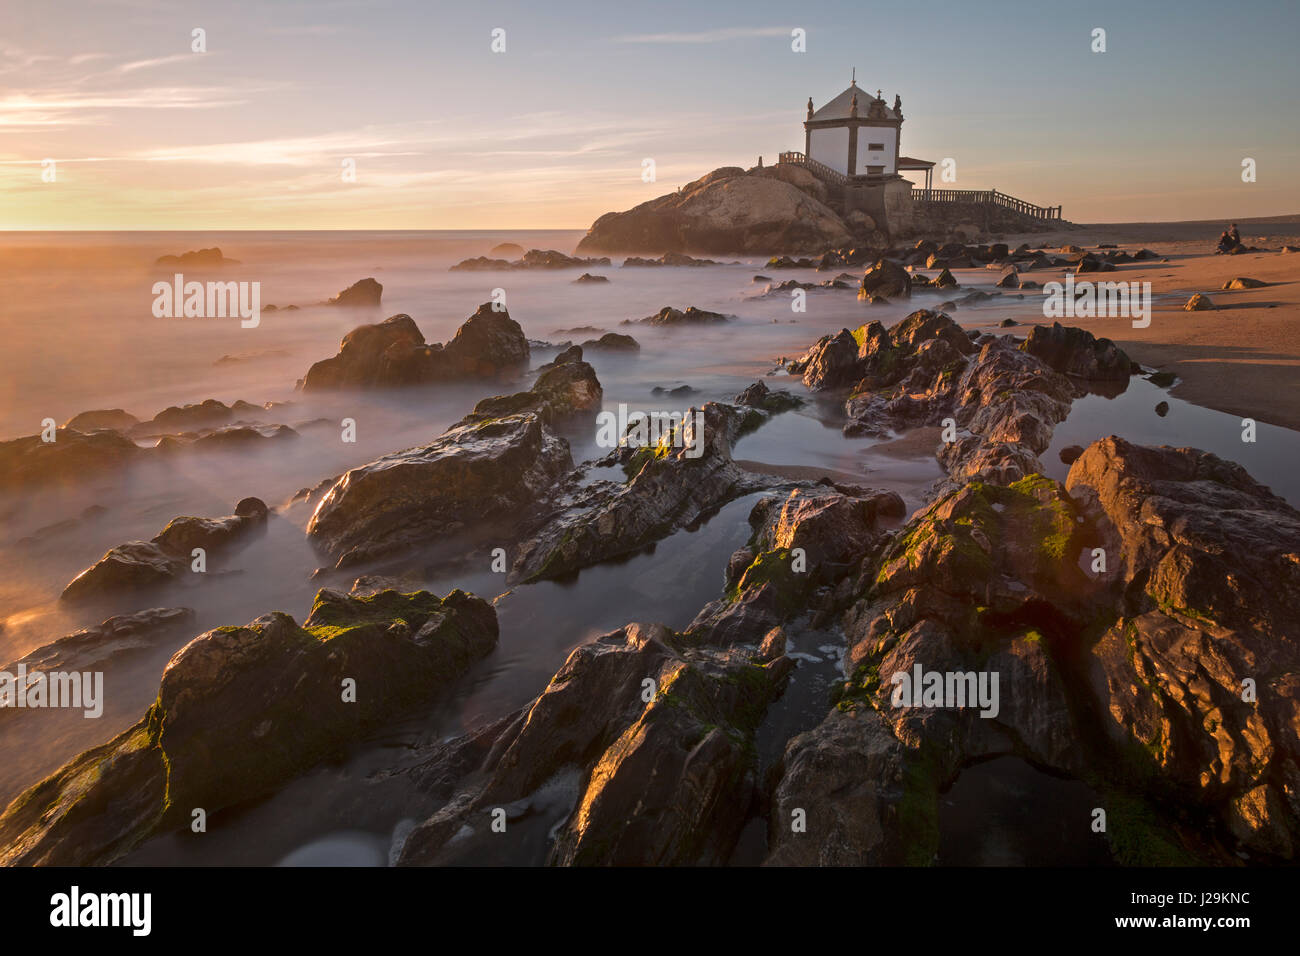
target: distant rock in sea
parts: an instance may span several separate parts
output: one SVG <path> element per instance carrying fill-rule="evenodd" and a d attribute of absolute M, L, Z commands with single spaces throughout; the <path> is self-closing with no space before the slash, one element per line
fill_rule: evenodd
<path fill-rule="evenodd" d="M 241 264 L 239 260 L 224 257 L 221 250 L 217 247 L 185 252 L 180 255 L 163 255 L 155 260 L 156 265 L 191 267 L 189 268 L 216 267 Z"/>
<path fill-rule="evenodd" d="M 525 251 L 523 247 L 513 242 L 506 242 L 494 246 L 489 252 L 490 257 L 503 258 L 518 258 L 523 256 Z"/>
<path fill-rule="evenodd" d="M 374 278 L 366 278 L 358 281 L 329 300 L 327 304 L 344 307 L 376 307 L 380 304 L 383 288 Z"/>
<path fill-rule="evenodd" d="M 125 591 L 135 591 L 174 581 L 190 570 L 194 548 L 200 548 L 209 556 L 219 553 L 251 531 L 265 526 L 269 512 L 264 502 L 252 497 L 238 501 L 233 514 L 218 518 L 176 517 L 150 541 L 130 541 L 109 550 L 97 563 L 78 574 L 64 589 L 60 599 L 74 603 L 113 597 Z"/>
<path fill-rule="evenodd" d="M 604 276 L 594 275 L 590 273 L 585 273 L 575 280 L 573 284 L 608 284 L 610 280 Z"/>
<path fill-rule="evenodd" d="M 569 256 L 555 250 L 540 250 L 534 249 L 527 252 L 518 260 L 510 261 L 500 258 L 492 258 L 480 256 L 464 260 L 450 267 L 450 271 L 505 271 L 539 269 L 594 268 L 611 266 L 609 257 L 587 258 Z"/>
<path fill-rule="evenodd" d="M 723 314 L 700 309 L 692 306 L 683 311 L 670 306 L 666 306 L 655 314 L 639 320 L 624 320 L 621 324 L 625 325 L 642 324 L 657 326 L 668 326 L 710 324 L 726 322 L 732 317 Z"/>
<path fill-rule="evenodd" d="M 582 349 L 588 351 L 616 351 L 631 352 L 640 350 L 640 346 L 632 336 L 623 334 L 610 332 L 603 335 L 599 338 L 585 341 L 580 345 Z"/>
<path fill-rule="evenodd" d="M 711 259 L 697 258 L 680 253 L 670 252 L 656 258 L 628 257 L 623 263 L 623 268 L 632 267 L 686 266 L 691 267 L 717 266 L 724 264 Z"/>
<path fill-rule="evenodd" d="M 62 427 L 85 433 L 105 429 L 125 432 L 140 422 L 137 418 L 122 409 L 101 409 L 82 412 L 69 419 Z"/>
<path fill-rule="evenodd" d="M 469 378 L 488 379 L 525 366 L 530 354 L 528 341 L 519 325 L 504 311 L 496 311 L 490 303 L 485 303 L 461 326 L 448 344 L 426 344 L 422 333 L 408 314 L 394 315 L 380 323 L 359 326 L 343 338 L 337 356 L 314 363 L 301 383 L 305 391 L 344 388 L 379 388 L 436 383 Z"/>

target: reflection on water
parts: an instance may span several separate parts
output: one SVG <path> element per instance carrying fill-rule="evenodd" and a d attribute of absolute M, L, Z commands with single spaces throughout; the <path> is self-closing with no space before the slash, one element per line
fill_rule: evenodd
<path fill-rule="evenodd" d="M 938 864 L 953 866 L 1048 866 L 1109 865 L 1111 858 L 1105 836 L 1091 831 L 1093 809 L 1101 804 L 1100 798 L 1087 784 L 1046 774 L 1017 757 L 1003 756 L 964 769 L 948 791 L 940 795 L 938 819 L 939 837 Z"/>
<path fill-rule="evenodd" d="M 145 420 L 167 406 L 209 400 L 290 403 L 267 413 L 266 420 L 298 427 L 300 438 L 256 451 L 178 454 L 68 487 L 0 498 L 0 655 L 7 661 L 104 617 L 148 606 L 187 606 L 197 613 L 192 630 L 109 666 L 104 717 L 94 722 L 46 712 L 37 721 L 0 720 L 0 799 L 6 800 L 72 756 L 131 725 L 155 697 L 160 669 L 191 635 L 281 609 L 302 620 L 320 583 L 310 576 L 321 562 L 302 534 L 311 508 L 289 500 L 298 491 L 384 454 L 429 441 L 491 392 L 526 387 L 530 381 L 304 397 L 293 386 L 313 362 L 334 354 L 340 338 L 358 324 L 406 311 L 431 341 L 444 341 L 498 287 L 529 338 L 556 344 L 595 333 L 556 334 L 583 325 L 633 334 L 642 346 L 636 355 L 587 353 L 603 385 L 606 409 L 674 410 L 711 400 L 728 400 L 757 378 L 809 399 L 805 408 L 778 416 L 738 442 L 734 457 L 752 467 L 897 490 L 914 510 L 939 472 L 928 433 L 883 448 L 881 440 L 843 437 L 838 403 L 819 400 L 775 366 L 779 357 L 799 355 L 821 335 L 876 319 L 887 325 L 944 298 L 925 294 L 886 306 L 864 306 L 852 292 L 810 292 L 804 313 L 784 294 L 764 296 L 750 278 L 766 268 L 760 260 L 702 269 L 591 269 L 612 279 L 608 285 L 573 285 L 576 272 L 451 273 L 448 266 L 503 241 L 571 251 L 579 233 L 301 233 L 10 235 L 0 238 L 0 274 L 7 296 L 0 322 L 0 439 L 35 434 L 46 417 L 62 421 L 85 409 L 122 408 Z M 536 696 L 573 647 L 632 621 L 658 621 L 678 629 L 721 592 L 727 557 L 748 539 L 751 496 L 638 554 L 583 571 L 572 580 L 519 587 L 498 601 L 501 643 L 439 706 L 401 721 L 261 801 L 212 815 L 209 835 L 178 834 L 154 841 L 129 858 L 136 863 L 384 864 L 405 827 L 436 809 L 401 776 L 381 773 L 410 761 L 419 747 L 499 718 Z M 1288 463 L 1300 459 L 1297 433 L 1261 424 L 1255 446 L 1240 443 L 1240 420 L 1189 405 L 1136 378 L 1122 396 L 1081 398 L 1042 459 L 1050 475 L 1065 478 L 1058 450 L 1116 432 L 1135 441 L 1195 445 L 1240 462 L 1280 494 L 1300 503 L 1300 485 Z M 212 560 L 201 585 L 173 586 L 100 606 L 66 608 L 56 600 L 66 582 L 117 543 L 153 537 L 175 515 L 224 515 L 248 495 L 279 509 L 263 534 Z M 242 329 L 236 319 L 155 319 L 150 312 L 155 256 L 217 245 L 241 263 L 220 278 L 262 282 L 262 302 L 304 307 L 265 313 L 257 329 Z M 769 765 L 790 735 L 817 723 L 837 667 L 843 637 L 791 629 L 799 671 L 759 734 L 760 758 Z M 738 316 L 728 325 L 677 329 L 619 325 L 667 306 L 695 306 Z M 383 307 L 370 313 L 313 305 L 367 275 L 384 283 Z M 457 586 L 492 599 L 505 589 L 503 578 L 484 567 L 441 574 L 422 583 L 438 594 Z M 954 313 L 962 324 L 985 326 L 1009 315 L 1031 322 L 1038 300 L 1008 297 Z M 539 861 L 570 784 L 556 780 L 553 802 L 536 818 L 527 861 Z M 593 426 L 568 430 L 575 462 L 600 456 Z M 963 287 L 991 290 L 997 272 L 957 270 Z M 495 853 L 470 839 L 454 857 L 481 862 Z M 686 400 L 655 395 L 652 389 L 685 384 L 696 390 Z M 342 418 L 357 421 L 356 443 L 341 441 Z M 788 270 L 773 278 L 825 279 L 811 270 Z M 538 347 L 533 368 L 555 356 L 555 348 Z M 1164 419 L 1152 410 L 1162 398 L 1171 405 Z M 588 476 L 621 479 L 615 469 Z"/>
<path fill-rule="evenodd" d="M 1112 399 L 1093 394 L 1074 402 L 1068 419 L 1056 427 L 1050 448 L 1041 457 L 1048 475 L 1063 481 L 1070 469 L 1060 461 L 1059 452 L 1072 444 L 1084 447 L 1101 438 L 1116 434 L 1136 444 L 1196 447 L 1242 465 L 1254 478 L 1296 506 L 1300 506 L 1300 475 L 1295 466 L 1300 460 L 1300 433 L 1264 423 L 1256 424 L 1256 442 L 1242 442 L 1242 418 L 1194 405 L 1172 396 L 1145 380 L 1134 376 L 1124 394 Z M 1154 409 L 1161 401 L 1169 403 L 1169 411 L 1163 418 Z"/>

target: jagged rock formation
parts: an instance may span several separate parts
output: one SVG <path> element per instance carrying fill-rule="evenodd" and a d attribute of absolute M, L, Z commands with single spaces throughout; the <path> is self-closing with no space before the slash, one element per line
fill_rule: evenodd
<path fill-rule="evenodd" d="M 175 654 L 163 674 L 157 700 L 139 722 L 109 742 L 84 753 L 16 798 L 0 817 L 0 864 L 83 866 L 110 863 L 151 837 L 189 825 L 194 807 L 210 812 L 256 797 L 292 778 L 373 727 L 436 695 L 496 645 L 497 628 L 494 610 L 483 600 L 456 590 L 441 599 L 426 592 L 402 594 L 389 590 L 367 598 L 322 589 L 304 625 L 277 611 L 241 627 L 222 627 L 200 635 Z M 344 690 L 354 680 L 352 700 Z"/>

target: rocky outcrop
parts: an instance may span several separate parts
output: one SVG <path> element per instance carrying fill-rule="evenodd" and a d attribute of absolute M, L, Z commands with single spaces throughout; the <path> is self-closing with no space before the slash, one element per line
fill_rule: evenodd
<path fill-rule="evenodd" d="M 517 516 L 549 494 L 554 484 L 574 467 L 567 443 L 547 427 L 539 413 L 528 411 L 455 426 L 429 444 L 386 456 L 345 473 L 322 499 L 306 528 L 311 543 L 341 566 L 408 550 L 471 531 L 481 524 Z"/>
<path fill-rule="evenodd" d="M 887 330 L 878 322 L 869 323 L 851 332 L 845 329 L 833 336 L 824 336 L 804 356 L 786 366 L 792 374 L 801 374 L 805 385 L 814 390 L 825 390 L 855 385 L 855 391 L 872 391 L 896 384 L 911 373 L 920 359 L 933 366 L 941 353 L 951 362 L 962 364 L 962 359 L 976 350 L 966 333 L 945 314 L 919 309 Z"/>
<path fill-rule="evenodd" d="M 585 351 L 636 352 L 640 350 L 640 345 L 632 336 L 618 333 L 608 332 L 596 339 L 590 339 L 583 342 L 580 347 Z"/>
<path fill-rule="evenodd" d="M 582 349 L 575 346 L 542 371 L 530 391 L 480 400 L 472 412 L 429 444 L 389 455 L 350 471 L 332 482 L 306 527 L 310 540 L 341 567 L 376 557 L 405 552 L 424 544 L 479 531 L 497 520 L 520 520 L 527 509 L 548 500 L 559 480 L 574 468 L 567 442 L 551 429 L 572 417 L 596 411 L 600 405 L 603 391 L 592 367 L 581 359 Z"/>
<path fill-rule="evenodd" d="M 1021 347 L 1027 352 L 1041 359 L 1056 371 L 1082 379 L 1098 381 L 1127 381 L 1134 365 L 1126 354 L 1108 338 L 1097 338 L 1085 330 L 1053 322 L 1053 326 L 1035 325 Z"/>
<path fill-rule="evenodd" d="M 457 427 L 472 425 L 511 415 L 534 414 L 542 421 L 552 426 L 582 413 L 595 411 L 600 408 L 603 391 L 592 366 L 582 360 L 582 348 L 574 345 L 543 370 L 530 390 L 512 395 L 488 398 L 477 403 L 473 411 L 459 422 Z"/>
<path fill-rule="evenodd" d="M 1212 300 L 1207 296 L 1200 293 L 1195 293 L 1187 302 L 1184 306 L 1184 311 L 1205 311 L 1214 310 L 1215 306 Z"/>
<path fill-rule="evenodd" d="M 1072 467 L 1066 484 L 1095 517 L 1114 565 L 1109 584 L 1120 616 L 1091 651 L 1092 689 L 1102 702 L 1110 738 L 1123 756 L 1130 780 L 1168 801 L 1203 809 L 1250 852 L 1290 860 L 1300 848 L 1300 638 L 1294 611 L 1300 592 L 1300 514 L 1252 479 L 1240 466 L 1195 449 L 1147 448 L 1111 436 L 1090 446 Z"/>
<path fill-rule="evenodd" d="M 766 634 L 816 602 L 809 600 L 816 589 L 833 585 L 866 555 L 877 549 L 883 540 L 879 519 L 900 519 L 905 513 L 904 503 L 897 494 L 828 482 L 762 498 L 752 510 L 748 520 L 754 530 L 749 545 L 733 554 L 729 563 L 726 595 L 702 609 L 685 633 L 712 645 L 760 644 Z"/>
<path fill-rule="evenodd" d="M 97 865 L 111 862 L 147 839 L 190 824 L 193 808 L 208 813 L 256 797 L 299 774 L 380 723 L 432 699 L 497 644 L 496 612 L 485 601 L 456 590 L 441 599 L 426 592 L 355 597 L 322 589 L 304 625 L 277 611 L 241 627 L 220 627 L 194 639 L 174 655 L 163 673 L 157 700 L 134 726 L 104 745 L 87 751 L 16 798 L 0 817 L 0 862 L 9 865 Z"/>
<path fill-rule="evenodd" d="M 314 363 L 301 384 L 305 392 L 328 389 L 377 388 L 428 384 L 470 378 L 490 379 L 517 372 L 529 360 L 529 344 L 521 328 L 505 310 L 496 310 L 487 302 L 457 330 L 455 337 L 445 345 L 427 343 L 410 315 L 398 314 L 378 324 L 360 326 L 343 338 L 338 356 Z"/>
<path fill-rule="evenodd" d="M 155 446 L 160 453 L 170 453 L 185 450 L 212 451 L 239 450 L 257 450 L 272 444 L 295 440 L 302 436 L 294 429 L 285 425 L 238 425 L 209 430 L 197 434 L 187 433 L 162 437 Z"/>
<path fill-rule="evenodd" d="M 707 258 L 698 258 L 675 252 L 668 252 L 657 258 L 627 257 L 622 264 L 623 268 L 634 267 L 648 267 L 671 266 L 701 267 L 722 265 L 723 263 Z"/>
<path fill-rule="evenodd" d="M 770 864 L 873 865 L 930 864 L 938 848 L 938 795 L 968 764 L 1000 754 L 1018 754 L 1065 773 L 1082 771 L 1082 760 L 1074 730 L 1065 676 L 1051 651 L 1052 642 L 1087 614 L 1088 583 L 1073 560 L 1084 539 L 1073 504 L 1058 483 L 1037 476 L 1004 488 L 974 482 L 940 500 L 913 518 L 878 558 L 868 553 L 846 595 L 856 595 L 843 618 L 848 647 L 844 665 L 846 681 L 836 692 L 836 708 L 820 726 L 788 742 L 773 795 L 769 830 Z M 929 702 L 896 698 L 897 674 L 913 675 L 918 666 L 926 671 L 1000 675 L 997 697 Z M 788 824 L 795 807 L 806 813 L 806 830 L 798 833 Z M 1060 610 L 1045 610 L 1055 600 Z"/>
<path fill-rule="evenodd" d="M 1075 461 L 1066 487 L 1036 474 L 1005 485 L 972 480 L 916 515 L 879 556 L 866 549 L 855 581 L 836 590 L 849 646 L 835 709 L 819 727 L 791 739 L 776 773 L 769 818 L 769 864 L 893 865 L 931 863 L 938 848 L 938 795 L 973 762 L 1010 754 L 1097 786 L 1112 853 L 1119 863 L 1154 864 L 1292 859 L 1297 849 L 1296 777 L 1300 722 L 1299 631 L 1289 610 L 1300 595 L 1300 514 L 1252 480 L 1240 467 L 1194 449 L 1142 448 L 1112 437 L 1093 444 Z M 897 698 L 895 677 L 925 672 L 1000 676 L 996 708 L 938 697 L 930 703 Z M 1110 568 L 1097 564 L 1095 546 L 1111 558 Z M 804 828 L 788 824 L 795 810 L 804 812 Z"/>
<path fill-rule="evenodd" d="M 218 518 L 177 517 L 150 541 L 132 541 L 114 547 L 95 564 L 83 571 L 66 586 L 61 595 L 61 600 L 77 603 L 111 598 L 123 593 L 144 590 L 177 580 L 190 571 L 194 548 L 203 548 L 206 558 L 220 554 L 253 531 L 264 527 L 268 516 L 267 506 L 258 498 L 246 498 L 238 503 L 233 514 Z M 209 573 L 217 568 L 206 568 Z"/>
<path fill-rule="evenodd" d="M 172 267 L 205 268 L 219 267 L 240 264 L 239 260 L 225 257 L 218 246 L 186 252 L 180 255 L 163 255 L 155 260 L 155 265 Z"/>
<path fill-rule="evenodd" d="M 523 254 L 521 258 L 511 261 L 498 258 L 477 257 L 464 260 L 451 267 L 451 271 L 493 271 L 542 269 L 547 270 L 560 269 L 609 267 L 612 263 L 608 257 L 586 258 L 569 256 L 554 250 L 541 250 L 533 249 Z"/>
<path fill-rule="evenodd" d="M 258 406 L 242 400 L 238 400 L 228 405 L 218 400 L 209 399 L 199 403 L 193 403 L 182 406 L 170 406 L 147 421 L 134 423 L 126 431 L 132 438 L 142 438 L 181 434 L 217 428 L 246 420 L 258 421 L 264 418 L 269 406 Z M 92 420 L 103 420 L 98 413 L 82 413 L 92 416 Z"/>
<path fill-rule="evenodd" d="M 775 480 L 743 470 L 731 458 L 731 446 L 746 431 L 757 427 L 767 418 L 766 412 L 711 402 L 658 424 L 658 440 L 647 444 L 626 441 L 611 458 L 622 465 L 629 479 L 624 486 L 600 485 L 561 510 L 533 536 L 522 543 L 511 570 L 511 579 L 526 581 L 554 577 L 637 550 L 694 521 L 740 495 L 772 486 Z"/>
<path fill-rule="evenodd" d="M 121 409 L 102 409 L 82 412 L 74 416 L 64 424 L 64 428 L 86 433 L 106 429 L 125 433 L 131 428 L 139 424 L 139 419 Z"/>
<path fill-rule="evenodd" d="M 794 185 L 763 175 L 748 175 L 738 167 L 720 168 L 672 193 L 641 204 L 628 211 L 608 213 L 597 219 L 579 245 L 578 252 L 664 253 L 679 252 L 765 254 L 774 252 L 813 253 L 852 242 L 852 235 L 842 220 L 826 205 Z"/>
<path fill-rule="evenodd" d="M 101 670 L 106 666 L 133 652 L 158 646 L 161 641 L 175 636 L 192 624 L 195 617 L 194 611 L 184 607 L 159 607 L 111 617 L 97 625 L 81 629 L 51 643 L 42 646 L 0 669 L 16 675 L 19 665 L 25 665 L 29 672 L 38 670 L 47 673 L 54 671 L 68 672 Z"/>
<path fill-rule="evenodd" d="M 625 320 L 620 324 L 627 325 L 642 324 L 656 326 L 673 326 L 711 324 L 727 322 L 731 317 L 724 314 L 689 306 L 683 311 L 667 305 L 655 314 L 639 320 Z"/>
<path fill-rule="evenodd" d="M 359 280 L 329 300 L 327 304 L 340 307 L 377 308 L 380 304 L 383 288 L 381 284 L 371 277 Z"/>
<path fill-rule="evenodd" d="M 852 387 L 844 408 L 849 421 L 845 428 L 846 435 L 884 435 L 893 429 L 936 423 L 951 410 L 955 385 L 976 347 L 961 328 L 945 314 L 920 309 L 887 330 L 877 321 L 821 339 L 806 354 L 786 366 L 791 373 L 801 374 L 807 387 L 818 390 Z"/>
<path fill-rule="evenodd" d="M 1237 277 L 1227 280 L 1221 287 L 1223 291 L 1231 291 L 1242 290 L 1266 287 L 1269 283 L 1250 277 Z"/>
<path fill-rule="evenodd" d="M 55 441 L 45 442 L 40 434 L 0 442 L 0 490 L 8 491 L 82 482 L 116 472 L 141 458 L 146 452 L 128 438 L 114 431 L 103 430 L 86 433 L 65 427 L 54 432 Z"/>
<path fill-rule="evenodd" d="M 762 381 L 755 381 L 732 400 L 737 405 L 761 409 L 768 412 L 777 413 L 799 407 L 803 404 L 803 400 L 784 389 L 772 390 Z"/>
<path fill-rule="evenodd" d="M 868 299 L 873 296 L 882 296 L 888 299 L 905 298 L 910 297 L 912 286 L 912 279 L 910 274 L 898 264 L 890 260 L 881 258 L 863 276 L 859 290 L 859 298 Z"/>
<path fill-rule="evenodd" d="M 1013 348 L 1007 339 L 998 338 L 986 343 L 955 384 L 953 417 L 964 433 L 941 446 L 937 457 L 951 478 L 945 490 L 972 479 L 1008 484 L 1043 470 L 1038 458 L 1050 445 L 1054 427 L 1068 416 L 1076 390 L 1070 381 L 1032 354 Z"/>
<path fill-rule="evenodd" d="M 480 760 L 459 759 L 472 771 L 442 808 L 407 837 L 398 865 L 428 865 L 462 860 L 491 835 L 492 811 L 499 807 L 508 821 L 543 810 L 542 786 L 566 768 L 578 767 L 578 790 L 574 806 L 556 827 L 548 862 L 561 865 L 717 865 L 727 861 L 755 793 L 754 732 L 769 702 L 778 695 L 792 666 L 788 658 L 765 659 L 751 651 L 724 652 L 693 645 L 660 625 L 632 624 L 576 648 L 537 699 L 480 741 L 457 742 L 461 748 L 479 754 Z"/>

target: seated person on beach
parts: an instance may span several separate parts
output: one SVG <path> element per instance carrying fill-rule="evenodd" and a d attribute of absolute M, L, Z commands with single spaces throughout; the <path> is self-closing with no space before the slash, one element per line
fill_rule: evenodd
<path fill-rule="evenodd" d="M 1222 253 L 1226 253 L 1230 252 L 1235 248 L 1240 245 L 1239 235 L 1235 224 L 1229 229 L 1225 229 L 1218 240 L 1217 252 Z"/>

